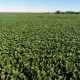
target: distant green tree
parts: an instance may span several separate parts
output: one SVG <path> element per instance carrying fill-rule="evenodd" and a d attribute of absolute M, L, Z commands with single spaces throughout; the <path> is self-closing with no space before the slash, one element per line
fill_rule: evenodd
<path fill-rule="evenodd" d="M 58 14 L 62 13 L 59 11 L 54 12 L 57 14 Z"/>
<path fill-rule="evenodd" d="M 70 11 L 63 12 L 59 11 L 56 11 L 55 14 L 80 14 L 80 12 Z"/>

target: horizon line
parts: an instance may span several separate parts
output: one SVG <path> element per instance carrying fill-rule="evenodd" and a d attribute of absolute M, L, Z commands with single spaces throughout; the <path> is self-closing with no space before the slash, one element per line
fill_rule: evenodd
<path fill-rule="evenodd" d="M 80 11 L 73 11 L 69 10 L 65 11 L 57 10 L 55 11 L 29 11 L 31 12 L 25 11 L 0 11 L 0 13 L 54 13 L 58 11 L 63 12 L 69 12 L 67 11 L 76 12 L 80 12 Z"/>

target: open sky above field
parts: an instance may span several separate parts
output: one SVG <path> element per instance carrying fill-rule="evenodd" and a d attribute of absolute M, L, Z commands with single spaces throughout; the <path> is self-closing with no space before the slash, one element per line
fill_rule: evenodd
<path fill-rule="evenodd" d="M 0 12 L 53 12 L 58 10 L 63 11 L 69 11 L 67 10 L 72 11 L 80 11 L 80 0 L 0 0 Z"/>

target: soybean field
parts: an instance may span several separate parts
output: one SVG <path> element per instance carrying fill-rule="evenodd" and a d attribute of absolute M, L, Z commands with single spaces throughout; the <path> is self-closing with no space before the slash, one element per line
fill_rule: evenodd
<path fill-rule="evenodd" d="M 0 13 L 0 80 L 80 80 L 80 15 L 78 14 L 61 14 L 43 13 Z"/>

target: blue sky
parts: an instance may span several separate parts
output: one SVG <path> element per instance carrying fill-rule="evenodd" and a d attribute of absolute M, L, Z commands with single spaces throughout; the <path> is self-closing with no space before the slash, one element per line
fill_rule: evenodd
<path fill-rule="evenodd" d="M 58 10 L 65 11 L 69 10 L 72 11 L 80 11 L 80 0 L 0 0 L 0 12 L 53 12 Z"/>

